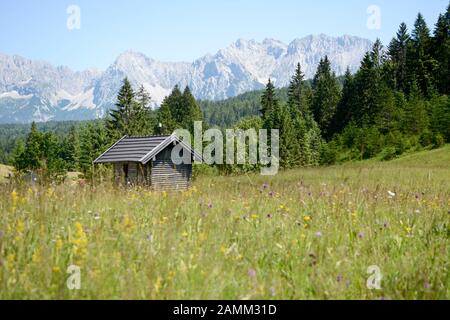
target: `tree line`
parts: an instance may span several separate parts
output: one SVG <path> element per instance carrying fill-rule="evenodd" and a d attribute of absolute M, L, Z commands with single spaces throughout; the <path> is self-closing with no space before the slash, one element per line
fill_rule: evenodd
<path fill-rule="evenodd" d="M 77 126 L 72 124 L 65 134 L 57 134 L 51 131 L 41 132 L 33 121 L 31 129 L 24 139 L 18 138 L 15 143 L 15 147 L 10 156 L 10 161 L 18 172 L 25 172 L 32 171 L 39 174 L 44 181 L 63 181 L 68 171 L 79 171 L 87 178 L 92 178 L 94 173 L 92 161 L 123 135 L 136 136 L 171 134 L 176 128 L 185 128 L 192 129 L 194 121 L 203 119 L 201 109 L 187 86 L 182 93 L 177 85 L 173 90 L 170 95 L 165 98 L 160 108 L 155 111 L 150 108 L 151 97 L 142 85 L 135 91 L 129 80 L 125 78 L 117 96 L 115 108 L 111 109 L 107 117 L 99 120 L 84 122 Z"/>
<path fill-rule="evenodd" d="M 283 89 L 276 89 L 270 79 L 262 92 L 252 92 L 221 102 L 197 102 L 187 86 L 183 91 L 176 85 L 157 110 L 150 109 L 151 98 L 142 85 L 135 91 L 126 77 L 117 97 L 117 102 L 106 118 L 71 127 L 65 135 L 59 135 L 49 132 L 40 132 L 34 122 L 26 139 L 18 139 L 11 158 L 12 163 L 18 171 L 39 170 L 50 179 L 63 176 L 67 170 L 80 171 L 87 177 L 92 176 L 92 161 L 111 144 L 124 135 L 152 135 L 171 134 L 175 128 L 185 128 L 192 131 L 194 121 L 206 119 L 208 123 L 225 128 L 232 124 L 235 128 L 280 129 L 280 163 L 283 168 L 319 165 L 378 156 L 384 159 L 390 159 L 408 150 L 426 147 L 438 147 L 450 141 L 450 81 L 449 77 L 450 45 L 450 5 L 444 14 L 440 14 L 433 31 L 429 29 L 422 15 L 418 14 L 411 33 L 403 22 L 399 27 L 398 31 L 386 49 L 378 39 L 370 51 L 366 53 L 357 72 L 353 75 L 348 69 L 343 77 L 337 77 L 332 70 L 330 61 L 326 56 L 321 59 L 313 79 L 306 80 L 299 63 L 294 71 L 289 86 Z M 231 169 L 224 166 L 225 172 Z"/>
<path fill-rule="evenodd" d="M 261 99 L 263 126 L 267 128 L 280 128 L 280 149 L 282 166 L 289 167 L 301 165 L 330 164 L 335 162 L 379 156 L 383 159 L 390 159 L 408 150 L 426 147 L 438 147 L 450 141 L 450 103 L 449 99 L 450 87 L 449 67 L 450 55 L 450 5 L 446 12 L 440 15 L 432 34 L 420 12 L 415 21 L 413 31 L 409 33 L 406 25 L 402 22 L 396 35 L 385 49 L 380 40 L 376 40 L 370 52 L 366 53 L 357 72 L 353 74 L 347 69 L 341 90 L 338 79 L 332 71 L 330 62 L 326 56 L 320 62 L 310 88 L 306 86 L 299 64 L 288 89 L 288 102 L 280 103 L 274 90 L 273 84 L 269 81 Z"/>

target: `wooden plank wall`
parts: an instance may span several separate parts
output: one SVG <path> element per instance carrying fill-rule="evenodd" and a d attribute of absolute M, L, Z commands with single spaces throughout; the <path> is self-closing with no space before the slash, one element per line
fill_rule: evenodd
<path fill-rule="evenodd" d="M 156 157 L 152 162 L 151 177 L 151 185 L 154 190 L 185 190 L 190 186 L 192 177 L 192 164 L 185 164 L 175 165 L 171 159 L 171 155 L 173 144 L 161 152 Z"/>
<path fill-rule="evenodd" d="M 192 164 L 185 164 L 175 165 L 171 159 L 171 151 L 174 145 L 170 145 L 145 166 L 136 162 L 120 162 L 114 164 L 115 180 L 116 184 L 135 185 L 151 185 L 154 190 L 184 190 L 190 187 L 192 178 Z M 128 178 L 126 182 L 125 180 L 124 165 L 128 166 Z"/>
<path fill-rule="evenodd" d="M 177 165 L 173 164 L 170 160 L 157 160 L 153 162 L 151 177 L 151 182 L 153 189 L 158 190 L 185 190 L 190 186 L 191 182 L 192 170 L 192 166 L 187 164 L 183 164 Z"/>

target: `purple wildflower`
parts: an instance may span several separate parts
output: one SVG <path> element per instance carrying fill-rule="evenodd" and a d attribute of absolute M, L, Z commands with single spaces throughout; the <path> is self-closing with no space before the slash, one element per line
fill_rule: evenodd
<path fill-rule="evenodd" d="M 364 233 L 363 232 L 359 232 L 358 234 L 358 238 L 361 239 L 364 237 Z"/>
<path fill-rule="evenodd" d="M 256 276 L 256 270 L 252 268 L 248 270 L 248 276 L 252 278 L 255 278 Z"/>
<path fill-rule="evenodd" d="M 431 286 L 431 284 L 427 281 L 424 282 L 424 287 L 425 289 L 429 289 Z"/>
<path fill-rule="evenodd" d="M 273 215 L 271 214 L 267 214 L 267 218 L 269 218 L 269 219 L 273 217 Z"/>
<path fill-rule="evenodd" d="M 274 287 L 271 287 L 270 290 L 270 294 L 273 298 L 276 294 L 276 292 Z"/>
<path fill-rule="evenodd" d="M 343 278 L 342 275 L 339 274 L 336 278 L 337 283 L 338 282 L 341 282 Z"/>
<path fill-rule="evenodd" d="M 209 207 L 210 209 L 213 207 L 212 203 L 209 203 L 208 205 L 208 209 Z"/>
<path fill-rule="evenodd" d="M 322 232 L 320 231 L 318 231 L 315 233 L 316 237 L 322 237 Z"/>
<path fill-rule="evenodd" d="M 274 192 L 272 191 L 270 191 L 269 194 L 269 196 L 272 196 L 270 197 L 274 196 Z"/>
<path fill-rule="evenodd" d="M 268 184 L 266 183 L 265 183 L 262 185 L 263 189 L 267 189 L 268 188 Z"/>

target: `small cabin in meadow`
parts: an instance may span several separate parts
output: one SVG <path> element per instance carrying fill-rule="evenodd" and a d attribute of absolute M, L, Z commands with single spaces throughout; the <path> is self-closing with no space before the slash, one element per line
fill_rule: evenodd
<path fill-rule="evenodd" d="M 125 136 L 120 139 L 94 161 L 94 164 L 104 164 L 109 163 L 114 165 L 114 179 L 117 184 L 134 185 L 145 185 L 157 190 L 182 190 L 186 189 L 191 185 L 192 175 L 192 163 L 194 159 L 201 159 L 201 156 L 195 153 L 192 148 L 181 140 L 175 134 L 162 136 L 138 136 L 140 137 Z M 187 163 L 175 164 L 171 156 L 173 148 L 180 143 L 181 147 L 186 154 L 190 155 L 191 163 Z"/>

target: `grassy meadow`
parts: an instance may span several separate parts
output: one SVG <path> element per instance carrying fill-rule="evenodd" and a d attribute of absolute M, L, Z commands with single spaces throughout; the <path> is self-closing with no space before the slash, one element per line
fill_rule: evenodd
<path fill-rule="evenodd" d="M 450 253 L 450 145 L 440 149 L 413 154 L 388 162 L 367 161 L 324 168 L 299 169 L 281 172 L 271 178 L 256 174 L 233 177 L 198 177 L 190 191 L 174 193 L 157 193 L 142 189 L 117 189 L 106 183 L 94 187 L 74 183 L 53 187 L 38 188 L 0 184 L 0 299 L 282 299 L 450 299 L 449 259 Z M 80 266 L 81 273 L 81 289 L 69 290 L 66 285 L 68 265 Z M 368 266 L 378 265 L 382 276 L 379 290 L 367 288 Z"/>

